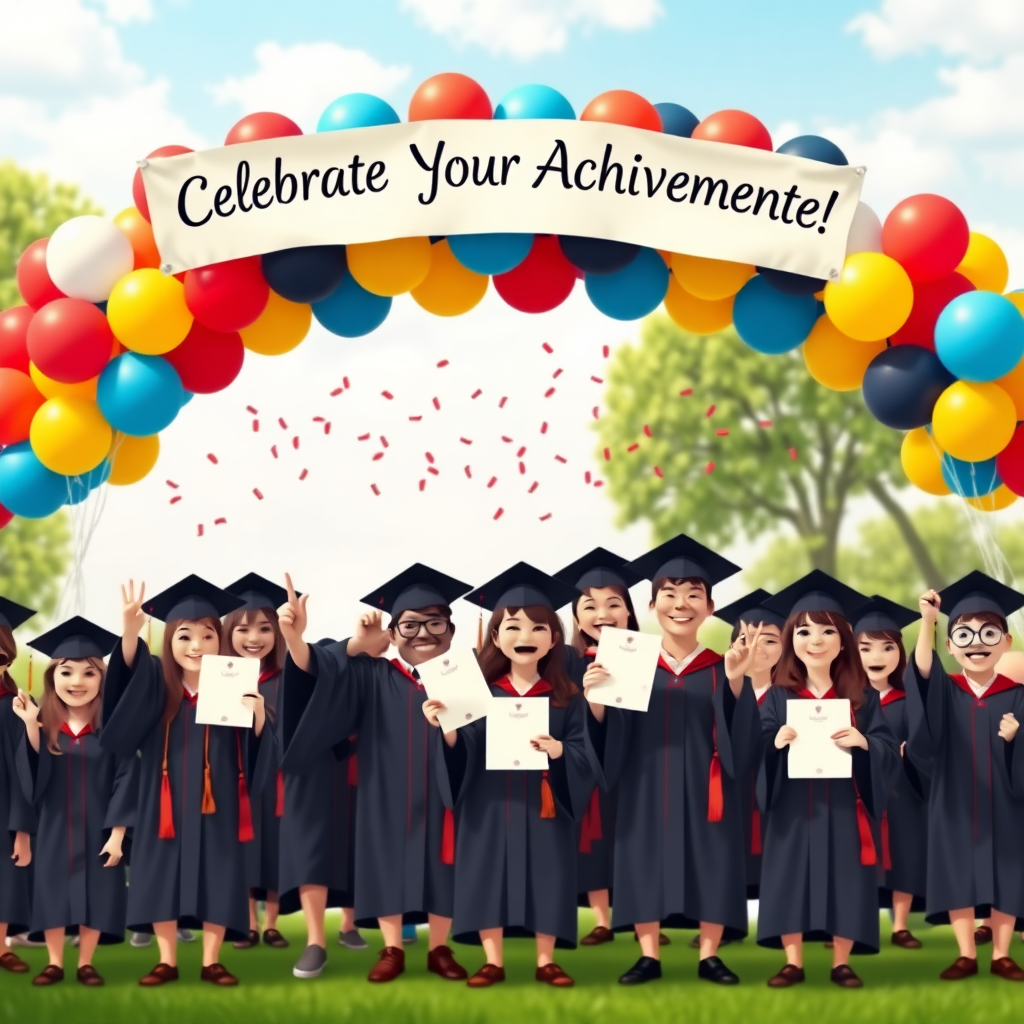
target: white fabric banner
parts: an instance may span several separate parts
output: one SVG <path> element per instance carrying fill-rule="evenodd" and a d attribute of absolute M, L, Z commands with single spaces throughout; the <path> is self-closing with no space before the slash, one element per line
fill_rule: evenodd
<path fill-rule="evenodd" d="M 142 172 L 156 239 L 166 273 L 297 246 L 367 242 L 399 237 L 494 232 L 526 232 L 600 237 L 694 255 L 748 263 L 825 279 L 839 277 L 865 171 L 732 145 L 693 140 L 607 123 L 560 120 L 452 120 L 416 122 L 260 141 L 143 162 Z"/>

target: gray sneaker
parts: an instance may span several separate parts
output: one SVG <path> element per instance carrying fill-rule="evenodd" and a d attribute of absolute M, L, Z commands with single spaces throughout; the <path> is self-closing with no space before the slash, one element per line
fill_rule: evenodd
<path fill-rule="evenodd" d="M 153 938 L 151 934 L 145 933 L 131 932 L 130 946 L 134 948 L 146 948 L 150 946 Z"/>
<path fill-rule="evenodd" d="M 338 944 L 350 950 L 364 950 L 368 948 L 368 945 L 357 929 L 339 932 Z"/>
<path fill-rule="evenodd" d="M 190 943 L 195 941 L 195 936 L 192 930 L 185 928 L 177 928 L 177 941 L 184 943 Z"/>
<path fill-rule="evenodd" d="M 305 950 L 293 968 L 293 975 L 298 978 L 315 978 L 321 974 L 327 962 L 326 950 L 322 947 L 315 945 L 308 945 Z"/>

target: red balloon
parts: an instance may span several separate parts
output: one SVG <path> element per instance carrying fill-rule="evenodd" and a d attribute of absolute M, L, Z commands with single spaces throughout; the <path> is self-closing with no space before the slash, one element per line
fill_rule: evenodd
<path fill-rule="evenodd" d="M 959 295 L 975 289 L 972 283 L 960 273 L 953 273 L 937 281 L 915 284 L 913 305 L 910 315 L 904 324 L 889 340 L 893 345 L 912 344 L 935 351 L 934 330 L 938 317 L 947 304 Z"/>
<path fill-rule="evenodd" d="M 109 362 L 114 344 L 114 337 L 106 317 L 95 305 L 85 300 L 62 298 L 48 304 L 33 317 L 27 333 L 27 349 L 32 363 L 46 376 L 56 381 L 69 384 L 82 382 L 97 376 Z"/>
<path fill-rule="evenodd" d="M 473 79 L 460 73 L 448 72 L 433 76 L 421 83 L 410 100 L 408 121 L 439 119 L 492 119 L 492 105 L 484 89 Z"/>
<path fill-rule="evenodd" d="M 31 243 L 23 252 L 18 262 L 16 274 L 19 292 L 24 301 L 31 307 L 37 310 L 46 304 L 64 296 L 52 281 L 46 267 L 46 250 L 49 239 L 45 238 Z"/>
<path fill-rule="evenodd" d="M 268 139 L 303 135 L 302 130 L 296 123 L 284 115 L 272 112 L 258 112 L 246 116 L 236 123 L 229 131 L 225 139 L 225 145 L 243 143 Z"/>
<path fill-rule="evenodd" d="M 245 350 L 241 337 L 237 332 L 225 333 L 216 332 L 196 322 L 183 342 L 174 349 L 164 354 L 164 358 L 175 368 L 185 389 L 193 393 L 208 394 L 223 390 L 233 382 L 242 368 Z"/>
<path fill-rule="evenodd" d="M 752 115 L 740 110 L 729 109 L 716 112 L 703 119 L 693 131 L 690 138 L 725 143 L 772 151 L 773 147 L 770 134 L 762 122 Z"/>
<path fill-rule="evenodd" d="M 628 90 L 611 90 L 596 97 L 587 105 L 580 116 L 580 120 L 619 124 L 659 132 L 663 130 L 661 119 L 657 109 L 643 97 L 636 93 Z"/>
<path fill-rule="evenodd" d="M 2 505 L 0 505 L 0 529 L 3 529 L 14 517 L 13 513 L 11 512 Z"/>
<path fill-rule="evenodd" d="M 0 446 L 15 444 L 28 439 L 33 416 L 46 399 L 36 388 L 29 375 L 18 370 L 4 367 L 0 369 Z"/>
<path fill-rule="evenodd" d="M 132 193 L 135 206 L 146 221 L 150 221 L 147 196 L 145 192 L 141 170 L 137 168 L 134 175 L 132 187 Z M 147 159 L 155 157 L 167 157 L 194 152 L 190 148 L 178 145 L 167 145 L 153 151 L 147 155 Z"/>
<path fill-rule="evenodd" d="M 932 194 L 919 194 L 903 200 L 888 215 L 883 225 L 882 238 L 883 252 L 900 263 L 915 284 L 936 281 L 950 275 L 959 265 L 966 253 L 969 241 L 969 228 L 965 217 L 956 205 L 943 197 Z"/>
<path fill-rule="evenodd" d="M 525 260 L 512 270 L 495 276 L 493 280 L 496 289 L 504 301 L 513 308 L 526 313 L 542 313 L 555 308 L 567 299 L 577 279 L 576 270 L 563 254 L 556 235 L 537 235 Z"/>
<path fill-rule="evenodd" d="M 13 307 L 0 313 L 0 367 L 9 367 L 28 374 L 29 368 L 29 358 L 27 348 L 27 331 L 34 314 L 31 307 L 23 305 Z"/>
<path fill-rule="evenodd" d="M 186 304 L 197 321 L 213 331 L 224 333 L 238 331 L 250 325 L 260 316 L 267 304 L 270 289 L 262 274 L 259 257 L 255 256 L 214 264 L 188 271 L 185 276 L 184 287 Z"/>
<path fill-rule="evenodd" d="M 996 469 L 1004 484 L 1015 494 L 1019 496 L 1024 496 L 1024 424 L 1018 424 L 1014 434 L 1010 441 L 1000 454 L 996 458 Z"/>

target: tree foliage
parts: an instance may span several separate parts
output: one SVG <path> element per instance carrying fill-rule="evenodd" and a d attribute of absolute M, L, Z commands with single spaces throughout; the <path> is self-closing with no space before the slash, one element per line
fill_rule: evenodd
<path fill-rule="evenodd" d="M 0 594 L 12 600 L 38 610 L 45 617 L 54 612 L 59 596 L 59 589 L 66 572 L 71 553 L 71 537 L 66 515 L 63 511 L 44 519 L 27 519 L 16 517 L 0 532 Z"/>

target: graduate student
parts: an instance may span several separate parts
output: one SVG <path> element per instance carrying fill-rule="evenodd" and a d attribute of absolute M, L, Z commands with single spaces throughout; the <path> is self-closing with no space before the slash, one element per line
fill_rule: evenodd
<path fill-rule="evenodd" d="M 33 875 L 31 868 L 31 834 L 35 829 L 35 814 L 18 781 L 16 766 L 16 752 L 24 729 L 13 709 L 13 702 L 19 693 L 9 671 L 17 656 L 17 645 L 12 632 L 34 615 L 35 611 L 0 596 L 0 969 L 15 973 L 29 972 L 29 965 L 6 947 L 6 939 L 27 931 L 30 924 Z"/>
<path fill-rule="evenodd" d="M 123 758 L 140 751 L 139 793 L 128 896 L 128 926 L 133 932 L 155 932 L 161 961 L 139 981 L 147 987 L 178 981 L 177 927 L 203 928 L 202 980 L 221 986 L 237 984 L 237 980 L 219 961 L 221 944 L 246 937 L 248 921 L 245 844 L 253 840 L 251 805 L 248 790 L 248 733 L 261 734 L 265 724 L 264 699 L 257 693 L 244 696 L 243 703 L 254 712 L 254 729 L 201 725 L 196 720 L 201 658 L 221 651 L 221 617 L 238 608 L 242 600 L 192 574 L 156 596 L 145 600 L 145 584 L 123 586 L 123 634 L 110 659 L 103 695 L 102 746 Z M 154 655 L 138 639 L 148 614 L 166 623 L 161 655 Z"/>
<path fill-rule="evenodd" d="M 928 782 L 926 764 L 916 760 L 907 747 L 909 727 L 903 680 L 907 661 L 901 631 L 919 618 L 917 613 L 877 595 L 857 611 L 854 633 L 862 664 L 871 686 L 879 695 L 883 716 L 894 734 L 901 754 L 901 769 L 881 820 L 880 840 L 884 878 L 879 890 L 881 906 L 893 908 L 892 944 L 907 949 L 920 949 L 921 943 L 908 929 L 908 914 L 924 911 L 928 858 L 927 825 Z"/>
<path fill-rule="evenodd" d="M 384 947 L 367 979 L 374 983 L 390 982 L 405 971 L 402 924 L 429 923 L 428 970 L 446 980 L 464 980 L 467 976 L 447 944 L 454 902 L 453 821 L 446 813 L 434 775 L 438 754 L 432 730 L 420 712 L 426 697 L 416 667 L 449 651 L 454 634 L 450 603 L 470 589 L 468 585 L 417 563 L 361 599 L 375 610 L 362 616 L 353 638 L 324 647 L 308 645 L 303 636 L 306 626 L 306 596 L 299 598 L 290 586 L 288 604 L 280 610 L 280 625 L 289 650 L 279 700 L 279 720 L 283 745 L 282 770 L 303 775 L 336 746 L 357 735 L 359 755 L 359 798 L 356 810 L 355 913 L 359 927 L 380 926 Z M 392 643 L 398 656 L 389 661 L 382 657 Z M 382 626 L 380 609 L 391 614 L 387 630 Z"/>
<path fill-rule="evenodd" d="M 615 931 L 637 929 L 642 956 L 619 980 L 623 984 L 639 984 L 660 978 L 659 927 L 700 928 L 699 978 L 718 984 L 736 984 L 740 980 L 717 955 L 722 937 L 739 938 L 748 932 L 742 796 L 739 781 L 749 768 L 757 727 L 757 707 L 751 687 L 740 677 L 728 681 L 721 657 L 698 643 L 697 631 L 714 609 L 712 587 L 738 571 L 738 567 L 683 534 L 629 564 L 628 568 L 652 583 L 650 606 L 662 630 L 662 649 L 647 713 L 608 708 L 592 702 L 587 720 L 608 784 L 620 787 L 614 853 Z M 582 680 L 587 688 L 608 678 L 607 670 L 594 661 Z"/>
<path fill-rule="evenodd" d="M 118 637 L 77 615 L 28 644 L 51 659 L 43 675 L 43 693 L 39 707 L 24 690 L 14 699 L 14 711 L 25 725 L 17 756 L 19 777 L 25 796 L 35 805 L 37 816 L 35 882 L 32 909 L 32 931 L 44 935 L 50 963 L 32 982 L 37 986 L 49 986 L 64 981 L 63 959 L 66 934 L 78 935 L 78 982 L 91 987 L 105 984 L 92 962 L 97 944 L 114 944 L 124 942 L 127 896 L 124 865 L 126 831 L 134 824 L 137 801 L 138 760 L 134 753 L 121 758 L 104 749 L 99 742 L 104 664 Z"/>
<path fill-rule="evenodd" d="M 577 942 L 576 823 L 583 816 L 599 774 L 594 756 L 588 753 L 584 722 L 587 711 L 581 693 L 565 671 L 562 627 L 555 608 L 570 603 L 574 589 L 521 561 L 466 597 L 469 602 L 492 612 L 478 662 L 493 696 L 506 708 L 539 699 L 547 700 L 548 728 L 530 739 L 532 748 L 547 754 L 547 770 L 490 770 L 486 767 L 491 721 L 501 711 L 437 738 L 444 757 L 438 761 L 438 777 L 445 805 L 456 810 L 455 859 L 457 867 L 453 932 L 457 941 L 482 944 L 487 962 L 466 983 L 480 989 L 504 981 L 503 937 L 535 937 L 537 956 L 536 981 L 557 987 L 573 986 L 573 979 L 553 960 L 554 948 L 575 948 Z M 443 703 L 428 699 L 422 712 L 435 727 Z"/>
<path fill-rule="evenodd" d="M 1024 926 L 1024 871 L 1020 862 L 1024 845 L 1024 755 L 1017 729 L 1024 712 L 1024 688 L 998 673 L 996 664 L 1012 643 L 1006 619 L 1024 605 L 1024 596 L 976 570 L 939 593 L 929 590 L 919 600 L 922 628 L 905 676 L 911 752 L 932 761 L 928 819 L 929 852 L 926 903 L 929 923 L 951 922 L 961 955 L 939 977 L 958 981 L 978 973 L 974 933 L 975 917 L 989 918 L 992 935 L 991 973 L 1009 981 L 1024 981 L 1024 972 L 1008 954 L 1014 929 Z M 946 646 L 962 671 L 948 676 L 934 653 L 935 628 L 940 610 L 949 609 Z"/>
<path fill-rule="evenodd" d="M 879 821 L 899 771 L 898 746 L 882 712 L 877 692 L 868 686 L 849 621 L 865 597 L 817 569 L 766 602 L 769 609 L 788 616 L 782 631 L 782 653 L 761 711 L 763 751 L 757 785 L 759 804 L 767 818 L 763 849 L 758 926 L 758 945 L 785 950 L 786 965 L 767 982 L 772 988 L 788 987 L 804 981 L 803 941 L 833 941 L 832 983 L 845 988 L 861 988 L 862 981 L 848 964 L 850 954 L 879 952 L 878 892 L 880 861 L 871 826 Z M 837 698 L 850 701 L 850 723 L 831 734 L 831 741 L 852 755 L 850 778 L 790 778 L 789 747 L 799 732 L 788 723 L 787 707 L 791 701 L 826 701 Z M 754 661 L 754 652 L 747 647 L 744 657 L 730 666 L 730 677 Z"/>

